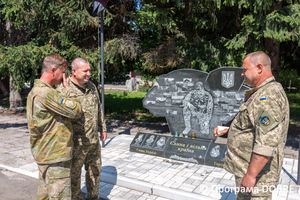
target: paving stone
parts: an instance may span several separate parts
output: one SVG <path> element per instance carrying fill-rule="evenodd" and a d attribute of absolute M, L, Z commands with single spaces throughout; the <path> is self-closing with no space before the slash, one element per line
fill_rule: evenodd
<path fill-rule="evenodd" d="M 205 181 L 210 181 L 210 182 L 215 178 L 211 176 L 209 176 L 205 178 Z"/>
<path fill-rule="evenodd" d="M 198 186 L 199 185 L 202 183 L 202 180 L 194 180 L 196 181 L 192 182 L 192 185 Z"/>
<path fill-rule="evenodd" d="M 180 182 L 176 182 L 175 180 L 174 184 L 171 185 L 171 188 L 179 188 L 180 187 L 182 183 Z"/>
<path fill-rule="evenodd" d="M 189 184 L 187 184 L 183 183 L 180 187 L 180 189 L 188 192 L 192 192 L 196 187 L 196 186 Z"/>
<path fill-rule="evenodd" d="M 230 200 L 235 198 L 234 192 L 225 192 L 219 188 L 235 187 L 235 182 L 234 175 L 221 168 L 177 161 L 138 153 L 129 152 L 129 145 L 133 139 L 133 135 L 120 135 L 110 140 L 102 151 L 103 172 L 113 175 L 124 184 L 126 181 L 135 181 L 138 189 L 139 184 L 148 184 L 152 187 L 161 187 L 174 190 L 175 189 L 192 194 L 202 196 L 198 199 L 211 199 L 215 200 L 222 199 Z M 4 140 L 0 141 L 0 164 L 8 164 L 13 167 L 32 172 L 36 172 L 36 168 L 35 163 L 31 155 L 28 134 L 24 137 L 24 131 L 28 131 L 25 125 L 23 129 L 13 128 L 10 130 L 16 132 L 15 137 L 5 134 L 6 137 L 10 137 L 13 142 L 19 145 L 12 145 L 12 142 L 8 142 Z M 113 200 L 124 199 L 137 199 L 144 200 L 148 199 L 167 200 L 162 196 L 158 197 L 157 195 L 150 194 L 128 188 L 123 185 L 117 185 L 101 182 L 99 190 L 101 198 Z M 286 192 L 282 191 L 276 191 L 273 198 L 281 200 L 295 199 L 299 200 L 300 192 L 300 187 L 296 185 L 295 181 L 297 176 L 298 164 L 297 160 L 289 158 L 284 158 L 284 164 L 280 176 L 280 185 L 284 186 L 295 187 L 293 191 Z M 85 187 L 85 172 L 82 172 L 82 186 Z M 0 138 L 4 135 L 3 129 L 0 129 Z M 205 185 L 208 189 L 203 189 Z M 130 130 L 130 132 L 135 131 L 139 130 Z"/>
<path fill-rule="evenodd" d="M 162 185 L 166 187 L 171 187 L 175 182 L 176 181 L 171 180 L 167 181 L 167 182 Z"/>

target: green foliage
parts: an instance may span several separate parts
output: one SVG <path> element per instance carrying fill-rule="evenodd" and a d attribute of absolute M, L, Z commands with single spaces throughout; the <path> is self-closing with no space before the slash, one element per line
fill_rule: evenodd
<path fill-rule="evenodd" d="M 5 71 L 7 76 L 12 75 L 19 88 L 23 87 L 24 83 L 40 76 L 43 58 L 48 54 L 54 52 L 58 53 L 64 57 L 71 63 L 74 58 L 78 57 L 82 57 L 88 60 L 92 67 L 92 80 L 98 80 L 98 47 L 97 30 L 100 25 L 98 17 L 91 17 L 92 7 L 92 0 L 58 0 L 54 1 L 42 0 L 13 0 L 11 1 L 6 1 L 1 11 L 0 22 L 0 43 L 2 34 L 9 40 L 14 38 L 18 38 L 21 35 L 26 36 L 26 40 L 21 43 L 16 39 L 9 43 L 9 47 L 0 46 L 0 71 Z M 138 45 L 136 37 L 132 35 L 132 31 L 125 30 L 131 26 L 123 20 L 130 19 L 130 14 L 133 10 L 135 4 L 133 0 L 120 1 L 110 2 L 104 12 L 104 29 L 106 38 L 104 51 L 105 77 L 109 80 L 113 78 L 123 77 L 123 74 L 127 74 L 131 70 L 133 70 L 132 64 L 138 55 Z M 11 35 L 4 31 L 5 25 L 1 23 L 6 20 L 10 20 L 14 25 L 14 30 Z M 123 26 L 122 30 L 115 27 L 119 27 Z"/>
<path fill-rule="evenodd" d="M 296 70 L 292 69 L 282 69 L 279 74 L 279 78 L 280 82 L 286 90 L 287 91 L 289 91 L 293 93 L 298 92 L 300 91 L 300 76 L 298 75 Z M 288 87 L 290 87 L 290 86 L 297 89 L 293 89 L 289 90 Z"/>
<path fill-rule="evenodd" d="M 65 58 L 70 62 L 77 57 L 81 57 L 86 59 L 90 62 L 93 72 L 97 71 L 97 58 L 97 51 L 83 51 L 77 47 L 72 46 L 68 49 L 61 51 L 49 45 L 41 46 L 36 46 L 31 44 L 14 47 L 5 47 L 0 45 L 0 73 L 5 77 L 12 76 L 14 81 L 17 85 L 18 89 L 24 88 L 24 82 L 32 82 L 41 75 L 42 71 L 41 70 L 43 60 L 45 56 L 54 53 L 58 53 Z M 92 80 L 97 80 L 97 76 L 94 72 L 91 77 Z"/>
<path fill-rule="evenodd" d="M 287 96 L 290 104 L 295 104 L 300 105 L 300 93 L 287 93 Z"/>
<path fill-rule="evenodd" d="M 208 72 L 222 66 L 231 66 L 240 67 L 242 58 L 248 53 L 259 50 L 265 50 L 265 38 L 270 38 L 279 44 L 281 49 L 280 58 L 281 58 L 280 67 L 287 74 L 293 74 L 300 62 L 299 40 L 300 24 L 300 6 L 299 1 L 265 0 L 223 0 L 198 1 L 190 0 L 144 0 L 138 1 L 130 0 L 122 1 L 109 1 L 107 7 L 104 11 L 104 66 L 105 78 L 106 82 L 125 81 L 129 71 L 140 71 L 143 77 L 149 77 L 153 78 L 176 69 L 187 68 L 197 69 Z M 41 72 L 41 63 L 47 53 L 56 52 L 62 55 L 70 62 L 75 58 L 80 56 L 87 59 L 91 64 L 93 71 L 91 80 L 98 80 L 98 37 L 99 18 L 91 16 L 92 8 L 92 0 L 13 0 L 2 3 L 0 21 L 0 38 L 9 35 L 5 30 L 5 20 L 11 20 L 16 28 L 14 42 L 10 43 L 10 47 L 0 47 L 0 71 L 8 76 L 12 74 L 20 88 L 25 81 L 31 81 L 39 76 Z M 297 85 L 299 76 L 298 72 L 297 77 L 280 75 L 284 85 L 290 77 Z"/>
<path fill-rule="evenodd" d="M 300 37 L 299 33 L 300 29 L 300 5 L 298 4 L 294 4 L 296 5 L 291 5 L 284 7 L 269 14 L 266 18 L 266 27 L 263 33 L 265 37 L 274 38 L 274 40 L 279 42 L 290 41 L 298 41 L 298 46 L 300 46 Z"/>
<path fill-rule="evenodd" d="M 142 84 L 144 85 L 139 85 L 138 91 L 142 92 L 146 92 L 146 93 L 152 88 L 148 85 L 150 84 Z"/>
<path fill-rule="evenodd" d="M 300 93 L 287 93 L 288 101 L 289 99 L 290 109 L 290 124 L 295 125 L 294 124 L 298 126 L 298 130 L 294 131 L 298 134 L 299 134 L 300 122 Z M 290 126 L 291 129 L 291 125 Z"/>
<path fill-rule="evenodd" d="M 239 49 L 240 48 L 244 48 L 248 46 L 255 46 L 259 49 L 264 49 L 259 46 L 263 46 L 263 38 L 270 38 L 277 42 L 277 43 L 289 41 L 297 42 L 300 47 L 299 33 L 300 27 L 300 6 L 298 1 L 279 1 L 273 0 L 251 1 L 245 1 L 225 0 L 223 5 L 237 6 L 242 14 L 237 20 L 241 20 L 240 27 L 237 27 L 240 31 L 225 45 L 229 48 Z M 253 47 L 249 49 L 253 50 Z"/>

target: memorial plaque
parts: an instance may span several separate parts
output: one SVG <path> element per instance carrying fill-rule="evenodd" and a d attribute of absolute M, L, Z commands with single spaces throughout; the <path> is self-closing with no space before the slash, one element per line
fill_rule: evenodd
<path fill-rule="evenodd" d="M 135 137 L 131 143 L 130 147 L 131 146 L 141 147 L 141 146 L 147 135 L 147 133 L 138 132 Z"/>
<path fill-rule="evenodd" d="M 165 149 L 165 157 L 168 158 L 184 161 L 196 163 L 200 164 L 204 164 L 204 160 L 206 156 L 207 152 L 208 148 L 209 150 L 210 141 L 201 140 L 197 140 L 184 138 L 174 137 L 170 137 L 168 141 L 167 145 Z"/>
<path fill-rule="evenodd" d="M 147 134 L 143 143 L 142 142 L 142 147 L 146 148 L 150 148 L 151 149 L 155 143 L 156 140 L 158 136 L 156 135 L 151 134 Z"/>
<path fill-rule="evenodd" d="M 167 158 L 175 160 L 208 165 L 216 167 L 222 167 L 224 163 L 224 158 L 226 154 L 226 145 L 220 144 L 215 143 L 210 140 L 198 140 L 180 137 L 168 136 L 154 134 L 144 133 L 138 132 L 131 143 L 130 147 L 130 151 L 140 153 Z"/>
<path fill-rule="evenodd" d="M 240 105 L 244 99 L 244 91 L 250 88 L 244 85 L 243 86 L 242 68 L 222 67 L 208 73 L 197 70 L 187 69 L 182 69 L 173 71 L 168 74 L 162 75 L 157 79 L 158 86 L 154 86 L 147 94 L 143 101 L 143 106 L 149 110 L 153 114 L 157 116 L 164 116 L 167 120 L 169 128 L 172 134 L 176 132 L 185 136 L 190 137 L 191 133 L 195 132 L 197 139 L 206 139 L 215 140 L 213 133 L 213 129 L 217 126 L 225 123 L 231 120 L 236 114 Z"/>
<path fill-rule="evenodd" d="M 154 150 L 159 150 L 161 151 L 165 149 L 166 143 L 168 139 L 168 137 L 159 135 L 153 147 Z"/>
<path fill-rule="evenodd" d="M 163 140 L 167 138 L 159 135 L 153 134 L 144 133 L 138 132 L 135 137 L 131 143 L 130 147 L 130 151 L 146 154 L 151 155 L 157 156 L 164 157 L 164 152 L 163 152 L 165 145 L 166 144 L 161 145 Z"/>
<path fill-rule="evenodd" d="M 205 165 L 215 166 L 216 167 L 220 167 L 222 168 L 224 163 L 224 159 L 226 154 L 227 148 L 225 144 L 211 143 L 209 149 L 208 149 L 205 161 Z"/>

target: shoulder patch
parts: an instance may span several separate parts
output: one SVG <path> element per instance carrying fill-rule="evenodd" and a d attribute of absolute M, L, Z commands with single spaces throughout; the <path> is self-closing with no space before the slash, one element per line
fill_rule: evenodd
<path fill-rule="evenodd" d="M 270 118 L 267 116 L 262 116 L 260 119 L 260 124 L 264 126 L 266 126 L 270 125 Z"/>
<path fill-rule="evenodd" d="M 76 106 L 75 102 L 71 100 L 66 100 L 65 103 L 66 107 L 68 107 L 72 109 L 74 109 Z"/>
<path fill-rule="evenodd" d="M 265 110 L 261 113 L 261 114 L 259 118 L 258 119 L 258 124 L 262 129 L 265 133 L 267 132 L 276 126 L 278 123 L 270 113 Z"/>

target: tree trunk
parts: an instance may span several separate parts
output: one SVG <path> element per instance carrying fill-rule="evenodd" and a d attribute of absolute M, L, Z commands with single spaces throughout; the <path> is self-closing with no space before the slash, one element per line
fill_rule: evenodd
<path fill-rule="evenodd" d="M 0 93 L 5 94 L 9 94 L 9 82 L 8 78 L 5 78 L 1 80 L 1 74 L 0 77 Z"/>
<path fill-rule="evenodd" d="M 21 107 L 23 106 L 22 99 L 20 93 L 16 91 L 16 86 L 13 82 L 13 79 L 10 75 L 10 90 L 9 99 L 10 105 L 10 109 L 16 109 L 17 107 Z"/>
<path fill-rule="evenodd" d="M 271 67 L 273 75 L 274 76 L 276 80 L 278 80 L 279 72 L 279 57 L 280 49 L 279 45 L 275 43 L 275 41 L 270 38 L 265 38 L 264 45 L 265 51 L 267 51 L 269 56 L 270 56 L 271 60 Z"/>
<path fill-rule="evenodd" d="M 10 75 L 10 82 L 9 80 L 10 87 L 9 85 L 10 91 L 9 95 L 10 109 L 16 109 L 17 107 L 21 107 L 23 106 L 22 101 L 22 99 L 20 94 L 17 90 L 16 92 L 16 85 L 12 82 L 13 79 Z M 6 45 L 9 46 L 13 45 L 14 41 L 13 33 L 14 31 L 13 25 L 11 21 L 9 20 L 7 20 L 6 23 L 6 28 L 7 34 L 6 41 Z"/>
<path fill-rule="evenodd" d="M 266 52 L 267 50 L 269 57 L 270 55 L 271 61 L 271 65 L 272 73 L 276 80 L 278 81 L 279 73 L 279 61 L 280 61 L 279 57 L 280 49 L 280 45 L 276 43 L 273 39 L 269 38 L 265 38 L 264 43 L 264 48 Z M 281 9 L 282 5 L 283 4 L 279 3 L 275 5 L 268 11 L 268 15 L 269 14 L 275 10 Z"/>
<path fill-rule="evenodd" d="M 192 15 L 192 11 L 193 1 L 189 0 L 184 0 L 185 7 L 184 11 L 185 19 L 184 26 L 183 24 L 184 28 L 183 29 L 187 38 L 189 42 L 193 41 L 193 34 L 194 30 L 193 23 L 192 24 L 191 20 L 193 16 Z"/>

